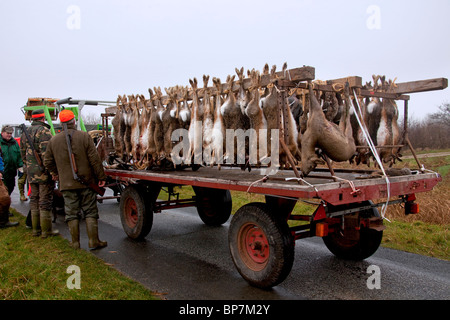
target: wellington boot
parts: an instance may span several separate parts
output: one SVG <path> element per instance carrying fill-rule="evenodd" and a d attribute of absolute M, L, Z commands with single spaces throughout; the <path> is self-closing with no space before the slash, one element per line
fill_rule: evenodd
<path fill-rule="evenodd" d="M 28 198 L 25 197 L 27 196 L 25 196 L 23 191 L 21 191 L 20 194 L 20 201 L 28 201 Z"/>
<path fill-rule="evenodd" d="M 93 249 L 99 249 L 107 246 L 107 242 L 99 240 L 98 233 L 98 222 L 96 218 L 86 218 L 86 224 L 89 241 L 89 248 Z"/>
<path fill-rule="evenodd" d="M 40 219 L 40 215 L 39 210 L 31 210 L 32 229 L 32 236 L 38 236 L 41 234 Z"/>
<path fill-rule="evenodd" d="M 71 220 L 67 222 L 72 239 L 71 246 L 76 249 L 79 249 L 80 247 L 80 241 L 79 224 L 79 220 L 75 219 L 76 220 Z"/>
<path fill-rule="evenodd" d="M 59 231 L 57 230 L 53 230 L 52 227 L 52 211 L 42 210 L 40 212 L 40 217 L 41 229 L 42 231 L 41 236 L 42 238 L 46 238 L 49 236 L 54 236 L 59 235 Z"/>

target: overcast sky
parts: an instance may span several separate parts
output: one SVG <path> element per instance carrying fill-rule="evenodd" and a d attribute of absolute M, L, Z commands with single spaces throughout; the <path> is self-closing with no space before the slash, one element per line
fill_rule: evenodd
<path fill-rule="evenodd" d="M 28 97 L 44 97 L 107 100 L 116 100 L 118 94 L 144 94 L 148 97 L 148 88 L 158 86 L 189 85 L 189 79 L 207 74 L 224 80 L 237 67 L 261 69 L 266 62 L 281 67 L 285 61 L 290 69 L 307 65 L 315 67 L 316 79 L 325 80 L 357 75 L 363 77 L 363 82 L 371 80 L 371 74 L 381 74 L 401 82 L 443 77 L 448 78 L 450 73 L 450 0 L 410 1 L 319 1 L 301 0 L 254 1 L 240 0 L 214 1 L 200 0 L 158 1 L 128 0 L 80 1 L 74 0 L 34 1 L 0 1 L 0 124 L 24 122 L 20 109 L 26 102 Z M 450 100 L 450 90 L 411 94 L 410 112 L 416 119 L 437 111 L 438 106 Z M 83 112 L 93 112 L 92 107 Z"/>

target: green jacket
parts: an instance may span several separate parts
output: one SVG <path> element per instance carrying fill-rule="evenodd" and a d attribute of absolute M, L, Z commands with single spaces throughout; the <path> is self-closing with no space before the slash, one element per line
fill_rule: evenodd
<path fill-rule="evenodd" d="M 83 177 L 87 182 L 96 183 L 101 180 L 106 180 L 106 177 L 101 160 L 95 147 L 93 140 L 87 132 L 76 130 L 74 126 L 68 126 L 68 130 L 72 137 L 72 151 L 75 156 L 75 160 L 78 171 L 77 175 Z M 87 188 L 87 186 L 79 182 L 74 179 L 69 158 L 67 145 L 64 130 L 53 137 L 48 144 L 44 159 L 44 165 L 51 174 L 59 177 L 60 187 L 60 191 Z"/>
<path fill-rule="evenodd" d="M 46 170 L 41 170 L 24 132 L 21 137 L 21 143 L 20 147 L 22 158 L 24 162 L 29 183 L 45 183 L 52 182 L 52 178 Z M 43 167 L 44 156 L 47 146 L 52 136 L 50 129 L 50 126 L 40 121 L 33 121 L 30 128 L 27 128 L 27 132 L 31 139 L 35 149 L 41 161 Z"/>
<path fill-rule="evenodd" d="M 3 159 L 4 165 L 3 180 L 7 180 L 14 179 L 17 174 L 17 169 L 24 166 L 22 160 L 19 146 L 16 140 L 12 138 L 8 141 L 4 140 L 0 134 L 0 142 L 1 154 Z"/>

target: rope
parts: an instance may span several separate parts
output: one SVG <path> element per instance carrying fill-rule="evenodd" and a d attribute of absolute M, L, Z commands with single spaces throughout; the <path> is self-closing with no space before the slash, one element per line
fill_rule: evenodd
<path fill-rule="evenodd" d="M 293 180 L 300 181 L 313 188 L 316 192 L 318 197 L 320 198 L 318 193 L 318 189 L 312 184 L 311 184 L 302 178 L 294 177 L 290 177 L 292 178 L 285 178 L 285 181 L 289 181 Z"/>
<path fill-rule="evenodd" d="M 273 87 L 276 89 L 277 93 L 280 93 L 281 92 L 278 87 L 274 84 L 273 83 Z"/>
<path fill-rule="evenodd" d="M 251 188 L 254 187 L 252 186 L 260 182 L 266 182 L 269 178 L 269 176 L 267 175 L 262 178 L 251 183 L 247 190 L 247 193 L 249 193 Z"/>
<path fill-rule="evenodd" d="M 428 169 L 425 168 L 423 164 L 422 165 L 422 166 L 421 170 L 424 171 L 431 172 L 429 173 L 434 173 L 438 179 L 440 176 L 440 174 L 432 170 Z"/>
<path fill-rule="evenodd" d="M 286 73 L 287 73 L 290 81 L 292 81 L 291 74 L 290 75 L 290 70 L 285 70 L 284 73 L 284 77 L 286 77 Z"/>
<path fill-rule="evenodd" d="M 365 126 L 362 125 L 362 114 L 361 109 L 359 105 L 358 98 L 355 90 L 353 88 L 353 92 L 358 109 L 357 111 L 352 103 L 352 107 L 354 110 L 356 118 L 365 138 L 368 143 L 369 147 L 382 171 L 386 181 L 387 187 L 387 200 L 385 204 L 383 204 L 381 212 L 382 218 L 390 222 L 385 216 L 387 209 L 390 197 L 390 182 L 388 176 L 387 176 L 375 146 L 370 136 L 366 130 Z"/>
<path fill-rule="evenodd" d="M 353 181 L 341 178 L 336 176 L 332 176 L 333 179 L 334 177 L 334 179 L 343 181 L 349 183 L 349 184 L 352 189 L 351 195 L 352 193 L 352 195 L 360 192 L 360 189 L 356 189 L 354 184 Z"/>
<path fill-rule="evenodd" d="M 345 86 L 343 83 L 336 83 L 332 85 L 332 87 L 334 91 L 339 93 L 343 93 Z"/>

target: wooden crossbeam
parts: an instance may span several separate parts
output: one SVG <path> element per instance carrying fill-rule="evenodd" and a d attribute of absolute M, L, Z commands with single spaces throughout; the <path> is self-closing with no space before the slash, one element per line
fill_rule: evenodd
<path fill-rule="evenodd" d="M 374 97 L 391 99 L 396 100 L 409 100 L 410 98 L 410 96 L 401 94 L 386 92 L 376 92 L 368 90 L 361 89 L 359 95 L 363 97 Z"/>
<path fill-rule="evenodd" d="M 321 81 L 319 80 L 313 83 L 313 89 L 315 90 L 326 91 L 330 92 L 335 91 L 341 89 L 346 82 L 350 82 L 349 83 L 350 88 L 362 88 L 362 78 L 357 76 L 349 77 L 331 80 Z M 300 83 L 297 81 L 291 81 L 283 79 L 277 81 L 277 85 L 284 87 L 293 88 L 307 89 L 309 85 L 305 82 Z M 341 83 L 342 87 L 337 85 Z"/>
<path fill-rule="evenodd" d="M 409 96 L 405 93 L 414 93 L 438 90 L 442 90 L 448 87 L 448 78 L 439 78 L 399 83 L 396 83 L 396 87 L 388 92 L 376 92 L 369 90 L 362 89 L 362 78 L 358 76 L 350 76 L 350 77 L 328 80 L 321 82 L 319 81 L 313 85 L 315 90 L 326 91 L 330 92 L 334 91 L 338 88 L 337 84 L 343 84 L 348 81 L 350 88 L 358 88 L 360 96 L 369 97 L 376 97 L 400 100 L 409 100 Z M 289 69 L 284 72 L 282 71 L 276 72 L 277 84 L 283 87 L 305 89 L 308 87 L 307 83 L 301 81 L 313 81 L 315 78 L 315 67 L 305 66 L 299 68 Z M 270 75 L 261 75 L 261 87 L 263 88 L 273 82 L 273 80 Z M 243 88 L 248 89 L 252 85 L 250 77 L 243 80 Z M 229 91 L 228 84 L 224 81 L 227 79 L 221 79 L 223 92 Z M 231 90 L 235 92 L 239 90 L 240 84 L 234 80 Z M 212 95 L 216 94 L 216 87 L 208 87 L 208 91 Z M 198 92 L 199 99 L 204 96 L 204 90 L 200 86 Z M 162 96 L 162 104 L 168 104 L 168 96 Z M 107 108 L 106 112 L 116 112 L 116 107 Z M 191 91 L 187 100 L 192 100 L 193 96 Z"/>
<path fill-rule="evenodd" d="M 393 89 L 392 93 L 400 94 L 411 93 L 425 92 L 429 91 L 442 90 L 448 87 L 448 78 L 434 78 L 436 79 L 431 79 L 415 81 L 406 82 L 400 83 L 396 83 L 397 87 Z"/>
<path fill-rule="evenodd" d="M 315 76 L 315 67 L 305 66 L 299 68 L 289 69 L 284 72 L 282 71 L 275 73 L 275 78 L 282 79 L 288 79 L 292 81 L 307 81 L 314 80 Z M 263 88 L 272 83 L 272 79 L 271 75 L 261 75 L 261 82 L 260 84 Z M 203 79 L 198 79 L 199 86 L 197 93 L 200 99 L 204 96 L 204 89 L 201 85 Z M 243 80 L 243 88 L 248 89 L 252 85 L 250 77 Z M 229 91 L 228 85 L 225 81 L 227 79 L 221 79 L 222 92 Z M 239 90 L 240 86 L 239 82 L 234 80 L 232 87 L 232 91 L 235 92 Z M 208 87 L 209 94 L 212 95 L 216 94 L 217 90 L 214 86 L 212 87 Z M 163 104 L 167 104 L 169 99 L 168 96 L 163 96 L 161 100 Z M 193 96 L 192 91 L 189 92 L 188 100 L 192 100 Z M 212 78 L 209 80 L 212 81 Z"/>
<path fill-rule="evenodd" d="M 339 83 L 344 84 L 347 82 L 349 83 L 349 87 L 352 88 L 361 88 L 362 86 L 362 77 L 356 76 L 350 76 L 350 77 L 335 79 L 326 81 L 327 85 L 333 85 Z"/>
<path fill-rule="evenodd" d="M 275 73 L 276 78 L 280 79 L 284 79 L 292 81 L 307 81 L 314 80 L 315 76 L 315 67 L 305 66 L 300 68 L 289 69 L 284 73 L 281 71 Z M 272 79 L 271 75 L 261 75 L 261 81 L 260 86 L 263 88 L 272 83 Z M 250 77 L 243 79 L 243 87 L 245 90 L 252 86 Z M 225 91 L 229 90 L 228 84 L 224 82 L 227 79 L 221 79 L 222 85 L 222 91 Z M 235 92 L 239 90 L 240 84 L 236 81 L 234 81 L 232 87 L 232 91 Z M 211 95 L 215 95 L 217 91 L 215 87 L 207 87 Z M 198 95 L 200 98 L 204 96 L 203 88 L 199 86 Z M 189 94 L 189 99 L 192 99 L 192 93 Z M 163 97 L 163 101 L 164 99 L 167 97 Z"/>

